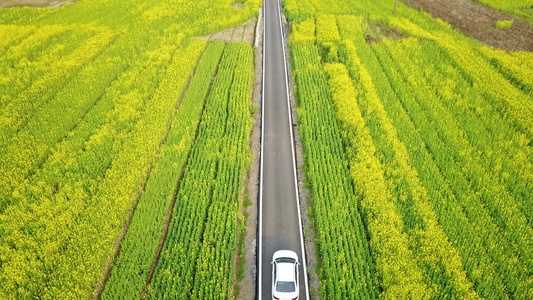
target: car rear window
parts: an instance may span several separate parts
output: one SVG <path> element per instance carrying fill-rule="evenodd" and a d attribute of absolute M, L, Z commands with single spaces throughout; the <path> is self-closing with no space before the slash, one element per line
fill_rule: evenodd
<path fill-rule="evenodd" d="M 280 281 L 277 283 L 276 290 L 278 292 L 295 292 L 295 284 L 294 282 L 290 282 Z"/>
<path fill-rule="evenodd" d="M 283 257 L 276 259 L 276 262 L 281 263 L 295 263 L 296 261 L 294 259 L 286 257 Z"/>

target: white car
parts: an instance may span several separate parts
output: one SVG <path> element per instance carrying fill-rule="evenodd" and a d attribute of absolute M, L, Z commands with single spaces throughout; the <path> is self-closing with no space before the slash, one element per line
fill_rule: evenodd
<path fill-rule="evenodd" d="M 298 267 L 299 263 L 297 254 L 295 252 L 288 250 L 279 250 L 274 253 L 272 261 L 272 296 L 274 300 L 297 300 L 299 296 L 298 271 Z"/>

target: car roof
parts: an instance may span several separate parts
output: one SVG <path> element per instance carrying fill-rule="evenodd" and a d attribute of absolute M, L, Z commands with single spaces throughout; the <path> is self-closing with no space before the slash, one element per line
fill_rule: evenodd
<path fill-rule="evenodd" d="M 278 263 L 277 266 L 277 273 L 278 281 L 295 281 L 295 268 L 293 263 Z"/>

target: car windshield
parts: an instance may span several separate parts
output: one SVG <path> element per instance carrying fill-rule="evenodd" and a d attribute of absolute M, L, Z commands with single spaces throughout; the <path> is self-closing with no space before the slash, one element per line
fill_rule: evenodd
<path fill-rule="evenodd" d="M 294 282 L 290 282 L 280 281 L 277 283 L 276 290 L 278 292 L 295 292 L 295 284 Z"/>

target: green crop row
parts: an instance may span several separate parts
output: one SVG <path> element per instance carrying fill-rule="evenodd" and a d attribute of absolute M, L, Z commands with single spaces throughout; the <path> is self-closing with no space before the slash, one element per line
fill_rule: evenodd
<path fill-rule="evenodd" d="M 532 15 L 533 7 L 533 0 L 473 0 L 476 2 L 480 3 L 489 7 L 490 8 L 499 10 L 508 14 L 514 15 L 530 23 L 533 23 L 533 13 Z M 508 17 L 504 20 L 509 20 L 512 18 Z"/>
<path fill-rule="evenodd" d="M 398 250 L 388 254 L 385 249 L 395 249 L 386 245 L 387 239 L 380 245 L 374 245 L 377 257 L 389 262 L 382 267 L 377 259 L 376 264 L 378 268 L 383 268 L 383 282 L 406 282 L 401 276 L 409 276 L 412 280 L 416 277 L 407 274 L 409 265 L 418 277 L 418 285 L 402 285 L 398 287 L 384 286 L 383 295 L 394 297 L 401 295 L 424 298 L 435 292 L 441 298 L 444 290 L 453 290 L 454 295 L 460 295 L 463 299 L 476 297 L 470 291 L 472 285 L 467 279 L 458 254 L 447 240 L 429 203 L 426 192 L 419 180 L 416 171 L 410 164 L 406 149 L 397 138 L 397 134 L 380 101 L 367 71 L 356 56 L 349 55 L 352 61 L 358 67 L 365 97 L 369 109 L 374 111 L 374 119 L 364 120 L 355 100 L 357 97 L 346 68 L 341 64 L 326 65 L 325 69 L 330 77 L 330 84 L 336 105 L 338 117 L 345 125 L 347 143 L 357 146 L 357 151 L 347 150 L 355 185 L 366 200 L 362 200 L 362 206 L 369 210 L 366 214 L 370 218 L 368 229 L 370 233 L 385 234 L 388 228 L 398 227 L 398 232 L 406 231 L 409 238 L 403 241 L 407 253 L 395 258 L 396 253 L 402 253 Z M 380 138 L 373 138 L 372 134 L 377 126 L 381 127 Z M 375 229 L 370 226 L 373 218 L 379 225 L 383 229 Z M 400 236 L 394 239 L 397 248 L 402 247 Z M 354 54 L 354 47 L 348 43 L 349 53 Z M 404 263 L 403 267 L 390 270 L 399 263 Z M 386 220 L 378 220 L 388 211 Z M 436 269 L 436 260 L 444 271 Z M 377 200 L 390 202 L 388 209 L 387 202 L 379 203 Z M 390 232 L 386 238 L 393 240 Z M 375 236 L 370 238 L 378 241 L 379 237 Z M 424 272 L 426 284 L 421 277 Z M 388 149 L 381 154 L 376 147 L 382 151 Z M 397 202 L 391 199 L 403 199 Z M 378 182 L 383 182 L 380 189 Z M 396 225 L 389 224 L 394 220 Z M 416 264 L 422 268 L 417 270 Z"/>
<path fill-rule="evenodd" d="M 481 47 L 480 50 L 484 56 L 490 59 L 491 64 L 495 66 L 510 82 L 518 88 L 527 92 L 530 97 L 533 97 L 533 52 L 507 52 L 503 50 L 490 48 L 491 47 Z"/>
<path fill-rule="evenodd" d="M 476 1 L 494 8 L 504 10 L 525 8 L 529 8 L 533 7 L 533 1 L 531 0 L 501 0 L 497 1 L 491 0 L 478 0 Z"/>
<path fill-rule="evenodd" d="M 211 299 L 228 298 L 232 296 L 232 283 L 236 272 L 234 268 L 235 254 L 237 250 L 238 217 L 243 199 L 243 179 L 251 163 L 250 135 L 253 124 L 253 120 L 250 113 L 251 91 L 253 85 L 254 73 L 252 66 L 253 51 L 250 46 L 243 44 L 229 44 L 230 55 L 238 58 L 228 97 L 225 131 L 220 145 L 217 175 L 210 206 L 207 215 L 202 241 L 203 243 L 197 260 L 193 294 L 192 299 Z"/>
<path fill-rule="evenodd" d="M 83 30 L 74 30 L 65 26 L 51 25 L 53 26 L 44 26 L 6 51 L 0 61 L 0 67 L 2 71 L 0 78 L 0 85 L 3 91 L 0 107 L 1 114 L 6 116 L 5 121 L 10 120 L 8 124 L 2 122 L 2 142 L 7 141 L 6 128 L 11 132 L 15 131 L 26 119 L 27 113 L 46 102 L 45 99 L 51 99 L 48 95 L 52 95 L 72 77 L 76 74 L 92 55 L 97 55 L 100 50 L 98 45 L 88 39 L 96 35 L 105 43 L 99 46 L 105 48 L 106 32 L 94 26 L 84 26 Z M 11 29 L 14 32 L 26 32 L 27 28 L 21 26 Z M 91 47 L 95 47 L 94 51 L 85 55 L 79 55 Z M 37 93 L 42 95 L 42 99 L 31 98 Z M 56 69 L 56 73 L 52 74 L 48 71 Z M 43 87 L 46 83 L 47 90 L 43 92 Z M 61 84 L 53 83 L 60 80 Z M 29 103 L 28 97 L 33 101 Z M 60 61 L 59 57 L 65 58 Z M 9 30 L 7 27 L 2 30 Z"/>
<path fill-rule="evenodd" d="M 64 138 L 65 134 L 74 128 L 79 121 L 95 103 L 99 101 L 108 85 L 113 81 L 126 66 L 126 59 L 134 57 L 135 52 L 127 48 L 127 37 L 118 40 L 106 49 L 104 53 L 93 60 L 89 60 L 103 46 L 107 45 L 113 38 L 109 33 L 105 39 L 97 35 L 90 40 L 85 49 L 81 49 L 72 54 L 74 61 L 80 61 L 75 56 L 82 56 L 87 63 L 83 68 L 69 83 L 60 79 L 69 69 L 59 68 L 38 79 L 15 100 L 2 110 L 1 118 L 2 138 L 0 169 L 2 189 L 0 193 L 0 210 L 4 210 L 13 200 L 11 194 L 16 187 L 28 177 L 46 158 L 53 146 Z M 53 82 L 54 86 L 50 86 L 47 81 Z M 51 118 L 62 115 L 61 119 Z M 37 105 L 43 100 L 43 105 Z M 67 60 L 66 64 L 73 64 Z"/>
<path fill-rule="evenodd" d="M 336 64 L 325 65 L 324 70 L 330 78 L 329 83 L 337 113 L 337 118 L 343 125 L 341 130 L 345 131 L 342 135 L 346 141 L 346 156 L 350 169 L 350 174 L 353 178 L 355 191 L 362 196 L 361 205 L 363 214 L 366 218 L 366 223 L 370 239 L 370 248 L 373 253 L 378 277 L 383 278 L 382 294 L 385 298 L 400 295 L 405 295 L 411 297 L 428 298 L 432 294 L 423 279 L 422 272 L 418 266 L 414 256 L 413 250 L 409 248 L 408 236 L 402 234 L 405 230 L 402 218 L 395 206 L 394 199 L 391 192 L 392 188 L 385 177 L 385 168 L 379 161 L 374 143 L 356 102 L 357 94 L 351 83 L 346 69 Z M 365 94 L 369 110 L 373 108 L 378 115 L 379 107 L 373 107 L 377 98 L 367 71 L 360 66 L 361 83 L 366 87 Z"/>
<path fill-rule="evenodd" d="M 487 172 L 484 167 L 496 154 L 481 161 L 480 152 L 469 144 L 470 136 L 463 130 L 455 119 L 458 113 L 452 114 L 440 105 L 436 93 L 431 93 L 427 88 L 417 90 L 414 94 L 416 102 L 404 104 L 416 124 L 424 130 L 426 145 L 430 148 L 441 169 L 451 184 L 456 196 L 463 200 L 463 205 L 473 224 L 489 230 L 481 235 L 490 238 L 491 242 L 484 244 L 501 274 L 509 292 L 519 298 L 528 294 L 532 282 L 528 278 L 528 269 L 531 261 L 528 243 L 531 239 L 531 229 L 516 203 L 520 199 L 513 198 L 497 180 L 498 171 Z M 425 131 L 429 124 L 436 124 L 431 134 Z M 415 83 L 411 76 L 411 86 L 416 87 L 422 84 L 427 87 L 427 83 Z M 477 126 L 475 135 L 482 133 L 483 126 Z M 409 79 L 408 73 L 412 74 L 413 70 L 406 70 L 402 75 Z M 401 56 L 402 62 L 408 62 L 407 56 Z M 395 55 L 402 53 L 399 49 L 395 49 Z M 396 56 L 395 62 L 403 64 Z M 422 90 L 427 92 L 419 94 Z M 497 152 L 497 148 L 491 151 Z"/>
<path fill-rule="evenodd" d="M 233 264 L 237 238 L 237 219 L 242 199 L 243 178 L 250 162 L 249 138 L 252 122 L 249 107 L 253 75 L 251 67 L 252 53 L 250 46 L 242 44 L 228 44 L 225 49 L 209 95 L 206 101 L 197 137 L 190 156 L 185 173 L 180 185 L 167 237 L 155 273 L 148 291 L 148 299 L 198 299 L 229 298 L 232 294 L 232 284 L 234 276 Z"/>
<path fill-rule="evenodd" d="M 292 48 L 292 58 L 298 105 L 298 120 L 304 150 L 305 168 L 309 184 L 313 193 L 313 213 L 316 221 L 318 253 L 321 260 L 321 295 L 326 298 L 337 299 L 377 299 L 376 277 L 364 227 L 359 210 L 358 198 L 354 193 L 342 148 L 341 134 L 338 126 L 326 76 L 322 71 L 317 47 L 310 45 L 299 45 Z"/>
<path fill-rule="evenodd" d="M 17 297 L 28 297 L 39 294 L 44 298 L 69 297 L 91 294 L 97 280 L 102 280 L 102 266 L 111 254 L 111 249 L 140 186 L 149 164 L 155 157 L 154 147 L 159 147 L 162 134 L 157 132 L 166 129 L 169 118 L 169 111 L 175 104 L 188 78 L 181 75 L 181 87 L 171 85 L 158 87 L 160 78 L 165 75 L 164 68 L 181 42 L 173 39 L 167 40 L 167 52 L 146 52 L 138 58 L 137 62 L 117 79 L 64 140 L 53 148 L 49 157 L 24 184 L 19 184 L 13 194 L 17 205 L 8 206 L 2 217 L 3 226 L 2 243 L 2 262 L 4 267 L 1 276 L 4 298 Z M 187 55 L 179 67 L 183 75 L 190 74 L 196 62 L 187 58 L 198 56 L 201 49 L 191 48 L 187 51 L 178 51 L 175 55 Z M 130 161 L 133 157 L 139 166 L 135 167 Z M 171 91 L 171 95 L 164 95 L 165 89 Z M 155 44 L 154 50 L 162 44 Z"/>
<path fill-rule="evenodd" d="M 133 299 L 139 296 L 146 284 L 149 272 L 152 266 L 156 252 L 163 234 L 163 228 L 168 210 L 176 191 L 176 185 L 179 181 L 195 138 L 199 121 L 204 106 L 204 102 L 225 45 L 219 42 L 212 42 L 205 50 L 181 102 L 169 132 L 165 143 L 161 150 L 161 156 L 157 161 L 151 173 L 143 194 L 140 198 L 127 233 L 121 245 L 121 250 L 102 295 L 102 299 L 121 299 L 126 298 Z M 175 83 L 168 82 L 169 86 L 180 86 L 180 66 L 191 56 L 176 56 L 169 68 L 169 72 L 176 71 L 167 78 Z M 200 47 L 206 42 L 196 41 L 190 41 Z"/>

